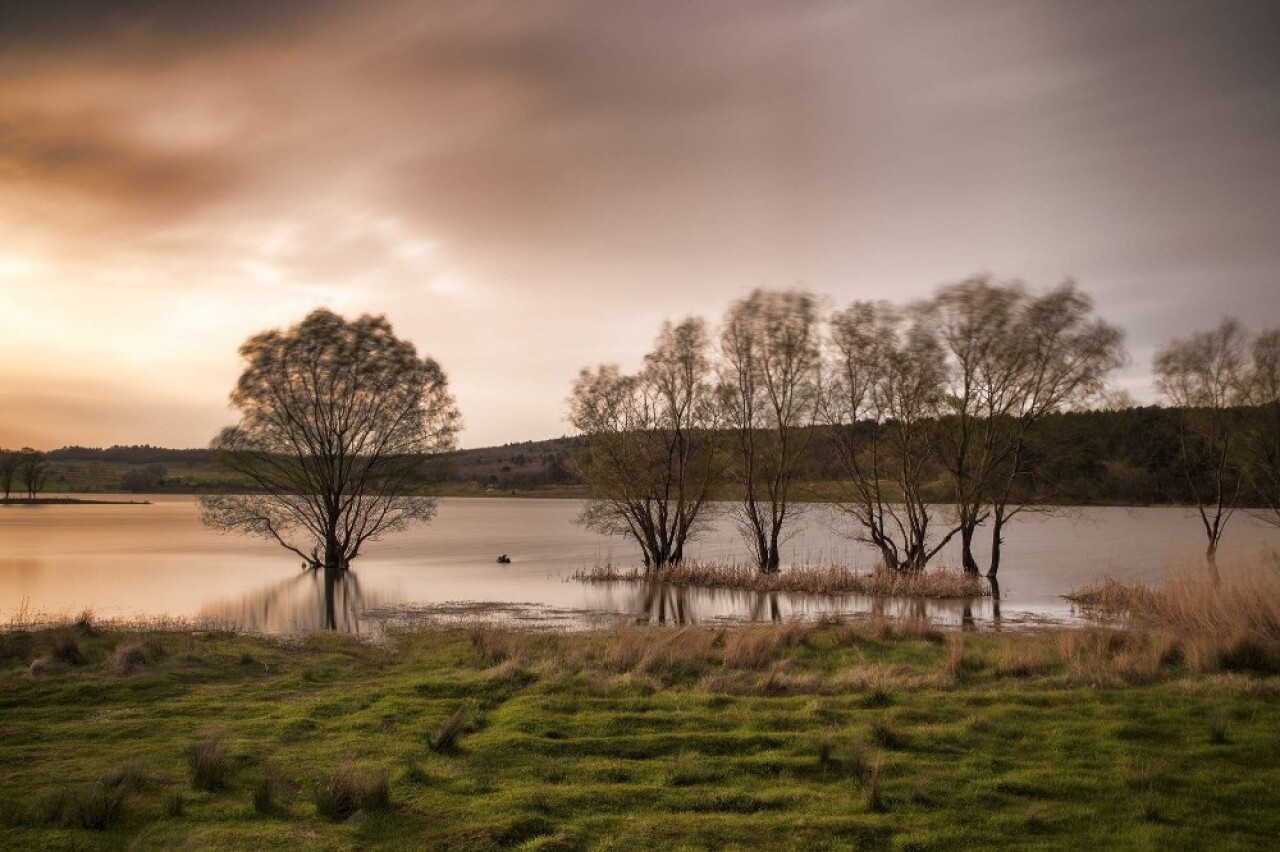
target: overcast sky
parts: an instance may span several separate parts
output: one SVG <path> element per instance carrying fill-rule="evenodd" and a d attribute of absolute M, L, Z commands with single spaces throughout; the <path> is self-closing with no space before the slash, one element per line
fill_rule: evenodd
<path fill-rule="evenodd" d="M 855 298 L 913 299 L 978 271 L 1048 287 L 1071 275 L 1096 299 L 1102 316 L 1125 327 L 1133 362 L 1120 379 L 1139 399 L 1149 399 L 1149 357 L 1160 342 L 1236 313 L 1254 328 L 1280 323 L 1280 9 L 1275 0 L 999 2 L 476 2 L 0 2 L 0 446 L 136 443 L 200 447 L 233 418 L 225 400 L 240 369 L 236 347 L 253 332 L 294 322 L 320 304 L 346 314 L 385 312 L 397 331 L 445 366 L 465 417 L 464 447 L 566 434 L 564 399 L 578 368 L 603 361 L 634 368 L 664 319 L 695 313 L 714 318 L 751 287 L 805 285 L 840 306 Z"/>

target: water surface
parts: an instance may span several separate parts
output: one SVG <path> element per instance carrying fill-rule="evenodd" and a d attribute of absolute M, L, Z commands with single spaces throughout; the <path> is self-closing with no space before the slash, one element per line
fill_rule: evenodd
<path fill-rule="evenodd" d="M 624 618 L 671 622 L 770 619 L 835 612 L 921 613 L 942 621 L 990 622 L 992 601 L 874 600 L 857 596 L 828 597 L 652 587 L 626 583 L 586 584 L 566 580 L 573 571 L 599 563 L 632 564 L 638 555 L 626 542 L 587 531 L 573 522 L 583 503 L 575 500 L 444 498 L 434 521 L 368 545 L 336 597 L 339 622 L 346 629 L 372 631 L 385 622 L 491 617 L 548 625 L 579 626 Z M 270 542 L 211 532 L 200 525 L 194 497 L 159 496 L 149 505 L 0 506 L 0 620 L 8 620 L 22 607 L 33 613 L 72 615 L 88 607 L 101 617 L 172 616 L 218 618 L 254 630 L 283 633 L 323 625 L 323 584 L 291 555 Z M 1195 511 L 1181 508 L 1087 508 L 1049 515 L 1029 514 L 1018 517 L 1008 530 L 1003 558 L 1001 616 L 1006 621 L 1071 618 L 1073 610 L 1062 594 L 1104 576 L 1147 582 L 1159 581 L 1174 567 L 1195 565 L 1204 543 Z M 868 568 L 874 564 L 874 552 L 844 536 L 847 526 L 833 506 L 810 506 L 784 552 L 787 562 L 838 562 Z M 1238 512 L 1225 534 L 1223 559 L 1246 557 L 1263 547 L 1280 547 L 1280 532 Z M 703 560 L 742 560 L 746 554 L 727 517 L 685 553 Z M 958 548 L 951 546 L 940 555 L 940 564 L 957 564 Z M 504 552 L 513 558 L 508 566 L 494 561 Z"/>

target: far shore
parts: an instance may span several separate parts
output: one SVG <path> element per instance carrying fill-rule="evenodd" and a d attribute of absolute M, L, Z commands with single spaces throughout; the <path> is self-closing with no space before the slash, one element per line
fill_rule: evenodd
<path fill-rule="evenodd" d="M 0 505 L 11 506 L 56 505 L 80 504 L 87 505 L 150 505 L 152 501 L 146 500 L 92 499 L 69 497 L 38 497 L 36 498 L 14 498 L 0 499 Z"/>

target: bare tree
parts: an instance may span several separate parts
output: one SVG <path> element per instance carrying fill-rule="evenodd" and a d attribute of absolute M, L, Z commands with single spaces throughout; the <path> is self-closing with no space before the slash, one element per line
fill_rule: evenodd
<path fill-rule="evenodd" d="M 251 338 L 239 349 L 246 366 L 231 396 L 232 406 L 240 412 L 240 423 L 223 430 L 212 443 L 222 464 L 248 481 L 260 494 L 201 497 L 204 523 L 218 529 L 267 537 L 324 571 L 328 589 L 360 553 L 363 543 L 434 515 L 435 501 L 415 495 L 426 455 L 451 448 L 460 420 L 443 371 L 433 359 L 419 357 L 411 343 L 397 338 L 385 317 L 365 315 L 350 321 L 326 310 L 316 310 L 291 329 L 267 331 Z"/>
<path fill-rule="evenodd" d="M 708 354 L 709 344 L 704 321 L 690 317 L 675 325 L 665 323 L 639 375 L 622 375 L 615 365 L 581 371 L 569 398 L 570 422 L 587 436 L 581 464 L 593 498 L 580 517 L 580 522 L 597 531 L 631 537 L 640 546 L 646 570 L 681 563 L 686 543 L 700 531 L 710 516 L 710 498 L 720 465 L 716 444 L 717 408 Z"/>
<path fill-rule="evenodd" d="M 934 452 L 935 433 L 943 406 L 944 357 L 936 338 L 918 321 L 907 325 L 901 313 L 885 303 L 856 302 L 830 319 L 831 360 L 822 405 L 823 419 L 830 426 L 844 500 L 837 505 L 857 523 L 856 538 L 877 548 L 886 569 L 904 571 L 920 571 L 956 533 L 955 527 L 939 536 L 930 534 L 935 511 L 926 500 L 926 488 Z"/>
<path fill-rule="evenodd" d="M 963 569 L 971 575 L 980 571 L 972 550 L 976 531 L 989 515 L 988 497 L 1000 463 L 1011 451 L 994 425 L 1014 407 L 1018 376 L 1023 367 L 1014 336 L 1021 307 L 1028 297 L 1021 282 L 993 283 L 988 277 L 980 276 L 941 289 L 924 308 L 946 352 L 948 362 L 946 427 L 938 432 L 937 451 L 951 481 L 961 543 Z"/>
<path fill-rule="evenodd" d="M 38 493 L 43 490 L 47 478 L 48 462 L 44 453 L 30 448 L 23 448 L 18 455 L 18 475 L 27 493 L 29 499 L 34 500 Z"/>
<path fill-rule="evenodd" d="M 1246 480 L 1239 459 L 1243 420 L 1240 407 L 1248 401 L 1248 336 L 1238 321 L 1226 317 L 1214 330 L 1197 332 L 1188 337 L 1169 341 L 1155 355 L 1156 387 L 1171 404 L 1179 408 L 1179 451 L 1184 475 L 1207 536 L 1206 560 L 1216 579 L 1217 575 L 1216 555 L 1225 527 L 1235 510 Z"/>
<path fill-rule="evenodd" d="M 5 501 L 9 500 L 17 480 L 20 461 L 19 453 L 9 450 L 0 450 L 0 487 L 3 491 Z"/>
<path fill-rule="evenodd" d="M 1028 450 L 1033 429 L 1048 415 L 1102 398 L 1108 376 L 1124 362 L 1121 330 L 1093 316 L 1093 301 L 1070 281 L 1039 296 L 1029 293 L 1021 282 L 995 282 L 982 275 L 942 289 L 926 309 L 935 324 L 950 361 L 947 426 L 937 446 L 953 484 L 965 571 L 980 572 L 972 547 L 977 527 L 988 519 L 992 522 L 991 554 L 986 575 L 994 581 L 1000 566 L 1005 526 L 1012 517 L 1030 505 L 1041 466 Z"/>
<path fill-rule="evenodd" d="M 821 362 L 818 307 L 814 296 L 803 291 L 757 291 L 733 304 L 726 315 L 721 334 L 722 365 L 721 390 L 726 418 L 735 440 L 733 469 L 742 492 L 733 514 L 761 572 L 772 573 L 780 569 L 780 549 L 787 521 L 798 513 L 791 499 L 792 489 L 812 436 L 820 394 Z"/>
<path fill-rule="evenodd" d="M 992 422 L 987 425 L 997 450 L 993 457 L 996 466 L 988 483 L 992 529 L 990 559 L 987 574 L 994 584 L 1000 566 L 1004 525 L 1029 504 L 1017 495 L 1035 495 L 1040 465 L 1029 455 L 1029 437 L 1046 416 L 1063 410 L 1078 409 L 1105 397 L 1107 377 L 1125 362 L 1122 330 L 1092 316 L 1093 301 L 1069 281 L 1043 295 L 1023 301 L 1017 316 L 1009 353 L 1014 370 L 1010 392 L 1003 395 L 1008 406 L 991 412 Z"/>
<path fill-rule="evenodd" d="M 1248 427 L 1245 432 L 1246 468 L 1250 475 L 1252 489 L 1262 504 L 1261 511 L 1256 512 L 1257 517 L 1275 526 L 1280 526 L 1280 327 L 1259 333 L 1254 338 L 1250 348 L 1251 360 L 1248 387 L 1248 402 L 1255 407 L 1249 414 Z"/>

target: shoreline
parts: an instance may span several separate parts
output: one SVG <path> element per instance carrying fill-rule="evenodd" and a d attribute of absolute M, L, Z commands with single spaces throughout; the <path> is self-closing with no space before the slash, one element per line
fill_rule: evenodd
<path fill-rule="evenodd" d="M 151 500 L 122 500 L 100 499 L 88 499 L 72 497 L 41 497 L 37 498 L 18 498 L 0 499 L 0 506 L 28 506 L 51 505 L 152 505 Z"/>

